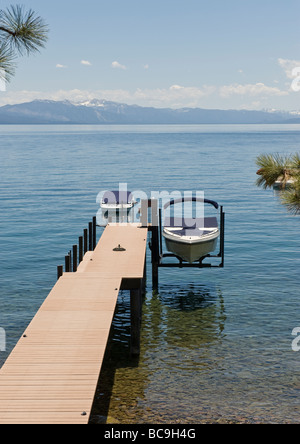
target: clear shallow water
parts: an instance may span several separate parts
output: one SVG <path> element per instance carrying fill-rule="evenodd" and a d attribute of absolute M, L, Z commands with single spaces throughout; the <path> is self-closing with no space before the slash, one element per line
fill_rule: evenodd
<path fill-rule="evenodd" d="M 222 204 L 226 212 L 226 252 L 224 269 L 202 270 L 160 269 L 160 290 L 158 295 L 152 296 L 149 262 L 148 289 L 143 308 L 142 350 L 139 362 L 128 359 L 129 317 L 128 293 L 121 293 L 102 377 L 105 384 L 98 387 L 92 422 L 190 422 L 299 422 L 300 366 L 300 352 L 292 352 L 292 329 L 300 326 L 299 299 L 299 218 L 287 214 L 275 193 L 255 188 L 256 156 L 262 153 L 290 153 L 299 150 L 300 126 L 119 126 L 115 127 L 41 126 L 0 126 L 0 216 L 1 264 L 0 325 L 7 333 L 7 353 L 0 352 L 0 366 L 55 283 L 56 269 L 98 209 L 96 198 L 99 191 L 116 188 L 119 182 L 127 182 L 129 189 L 146 191 L 205 190 L 205 196 Z"/>

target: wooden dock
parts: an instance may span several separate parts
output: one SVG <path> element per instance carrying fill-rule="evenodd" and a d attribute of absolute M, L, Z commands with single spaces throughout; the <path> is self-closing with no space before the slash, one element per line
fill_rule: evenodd
<path fill-rule="evenodd" d="M 106 227 L 95 250 L 86 253 L 76 272 L 63 274 L 57 282 L 28 327 L 0 371 L 0 424 L 87 424 L 89 419 L 109 334 L 120 289 L 129 289 L 131 294 L 132 348 L 133 353 L 138 353 L 139 345 L 138 333 L 141 314 L 141 296 L 145 275 L 145 263 L 148 229 L 138 224 L 119 224 Z"/>

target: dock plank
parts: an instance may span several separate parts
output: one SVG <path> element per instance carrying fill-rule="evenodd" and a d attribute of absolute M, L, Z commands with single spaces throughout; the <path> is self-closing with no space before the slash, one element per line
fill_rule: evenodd
<path fill-rule="evenodd" d="M 76 273 L 64 273 L 53 288 L 0 370 L 0 424 L 84 424 L 88 423 L 117 301 L 118 295 L 123 279 L 143 279 L 147 240 L 147 229 L 143 229 L 136 225 L 109 225 L 104 231 L 95 250 L 86 254 Z M 119 244 L 126 249 L 122 252 L 112 251 Z"/>

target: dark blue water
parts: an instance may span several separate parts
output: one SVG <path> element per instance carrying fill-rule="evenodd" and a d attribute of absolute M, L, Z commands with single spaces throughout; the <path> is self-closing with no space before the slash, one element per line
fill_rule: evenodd
<path fill-rule="evenodd" d="M 127 295 L 121 293 L 105 367 L 114 369 L 113 375 L 103 374 L 111 388 L 99 387 L 92 420 L 114 422 L 299 422 L 300 368 L 300 353 L 292 350 L 292 330 L 300 325 L 300 296 L 299 283 L 300 255 L 299 218 L 288 214 L 272 190 L 262 190 L 255 187 L 256 173 L 255 157 L 262 153 L 292 153 L 299 150 L 300 126 L 120 126 L 116 127 L 42 126 L 1 126 L 0 131 L 0 274 L 0 327 L 6 331 L 6 352 L 0 352 L 0 366 L 4 361 L 56 281 L 56 269 L 98 210 L 97 195 L 102 190 L 115 189 L 119 183 L 127 183 L 130 190 L 141 190 L 150 195 L 152 191 L 205 191 L 205 197 L 222 203 L 226 212 L 225 269 L 200 270 L 160 269 L 160 287 L 158 295 L 152 295 L 150 273 L 143 311 L 142 350 L 139 362 L 128 360 L 129 308 Z"/>

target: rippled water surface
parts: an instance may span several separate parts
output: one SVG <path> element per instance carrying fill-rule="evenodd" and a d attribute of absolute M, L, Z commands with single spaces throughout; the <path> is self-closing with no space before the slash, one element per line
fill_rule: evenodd
<path fill-rule="evenodd" d="M 262 190 L 255 187 L 256 156 L 262 153 L 291 153 L 299 150 L 300 126 L 220 126 L 120 126 L 114 127 L 44 126 L 2 126 L 0 144 L 0 261 L 1 265 L 0 326 L 6 333 L 6 352 L 0 351 L 1 365 L 56 281 L 56 269 L 98 209 L 96 198 L 101 190 L 114 189 L 121 183 L 128 183 L 128 189 L 146 191 L 203 190 L 207 198 L 217 200 L 226 212 L 225 269 L 204 270 L 160 269 L 159 294 L 152 295 L 150 257 L 148 251 L 148 281 L 143 310 L 140 360 L 129 358 L 130 317 L 129 294 L 121 292 L 95 402 L 91 422 L 143 423 L 258 422 L 299 422 L 300 368 L 300 352 L 292 351 L 293 329 L 300 326 L 299 253 L 299 238 L 300 219 L 287 213 L 272 190 Z"/>

